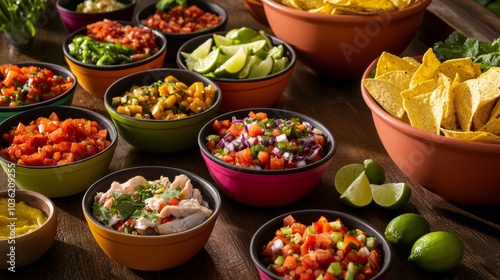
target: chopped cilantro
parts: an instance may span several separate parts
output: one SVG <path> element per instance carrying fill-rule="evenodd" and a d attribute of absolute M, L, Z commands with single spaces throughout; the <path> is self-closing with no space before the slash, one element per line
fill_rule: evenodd
<path fill-rule="evenodd" d="M 114 192 L 112 195 L 115 202 L 110 208 L 111 213 L 113 216 L 117 214 L 122 218 L 125 219 L 131 216 L 138 210 L 142 209 L 145 204 L 141 201 L 135 201 L 132 194 L 127 194 Z"/>

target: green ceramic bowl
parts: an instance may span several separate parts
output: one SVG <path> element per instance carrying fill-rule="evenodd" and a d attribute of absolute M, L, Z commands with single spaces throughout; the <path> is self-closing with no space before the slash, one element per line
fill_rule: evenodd
<path fill-rule="evenodd" d="M 209 79 L 200 74 L 186 70 L 165 68 L 143 71 L 123 77 L 111 85 L 106 92 L 104 98 L 105 106 L 111 117 L 120 135 L 132 146 L 141 151 L 155 153 L 171 153 L 181 151 L 196 145 L 199 130 L 210 120 L 215 117 L 220 106 L 222 97 L 221 91 L 217 84 Z M 112 98 L 118 96 L 122 96 L 126 92 L 134 85 L 140 86 L 145 85 L 150 85 L 159 80 L 163 80 L 167 75 L 172 75 L 188 86 L 197 81 L 201 81 L 206 86 L 212 84 L 216 91 L 216 98 L 212 106 L 205 111 L 180 119 L 168 120 L 140 119 L 120 114 L 112 105 Z"/>
<path fill-rule="evenodd" d="M 18 114 L 8 118 L 0 124 L 0 135 L 2 135 L 20 123 L 28 123 L 41 116 L 47 117 L 54 111 L 61 120 L 69 118 L 84 118 L 96 121 L 100 126 L 108 131 L 108 139 L 111 143 L 105 150 L 91 157 L 69 164 L 57 166 L 33 166 L 21 165 L 12 162 L 0 156 L 0 164 L 9 179 L 13 179 L 18 188 L 25 190 L 31 190 L 52 198 L 59 197 L 63 197 L 79 193 L 84 191 L 105 174 L 112 159 L 116 148 L 118 135 L 116 129 L 111 121 L 98 113 L 85 109 L 67 106 L 49 106 L 32 109 Z M 2 139 L 0 143 L 1 148 L 9 144 Z"/>
<path fill-rule="evenodd" d="M 0 123 L 7 118 L 24 111 L 39 107 L 55 105 L 71 105 L 73 98 L 77 85 L 77 79 L 75 75 L 70 71 L 62 66 L 54 64 L 41 62 L 12 62 L 12 64 L 22 67 L 35 66 L 49 69 L 56 75 L 60 75 L 65 79 L 69 77 L 73 80 L 73 84 L 71 88 L 64 93 L 56 97 L 49 100 L 33 104 L 26 105 L 14 107 L 0 107 Z"/>

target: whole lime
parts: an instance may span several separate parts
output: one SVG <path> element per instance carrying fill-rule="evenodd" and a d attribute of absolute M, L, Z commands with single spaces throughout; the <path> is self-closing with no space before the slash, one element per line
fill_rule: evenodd
<path fill-rule="evenodd" d="M 440 272 L 447 271 L 459 264 L 462 259 L 464 252 L 463 242 L 455 235 L 446 231 L 434 231 L 426 234 L 419 238 L 414 244 L 411 250 L 411 253 L 408 259 L 411 263 L 413 263 L 423 270 L 430 272 Z"/>
<path fill-rule="evenodd" d="M 384 234 L 389 242 L 396 247 L 402 249 L 410 249 L 417 240 L 424 235 L 430 232 L 430 225 L 428 221 L 422 216 L 418 214 L 414 213 L 406 213 L 393 218 L 387 225 Z"/>

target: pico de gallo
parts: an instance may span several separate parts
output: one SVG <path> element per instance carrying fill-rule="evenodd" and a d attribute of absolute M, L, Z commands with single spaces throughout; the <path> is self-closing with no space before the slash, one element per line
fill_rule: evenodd
<path fill-rule="evenodd" d="M 216 133 L 206 137 L 206 147 L 213 155 L 227 163 L 247 168 L 270 170 L 278 170 L 294 168 L 310 164 L 319 160 L 325 155 L 326 139 L 320 130 L 314 127 L 308 122 L 302 121 L 298 118 L 283 119 L 277 118 L 269 118 L 265 112 L 250 112 L 247 117 L 240 119 L 235 118 L 222 120 L 215 120 L 212 126 Z"/>
<path fill-rule="evenodd" d="M 316 222 L 309 225 L 297 222 L 293 216 L 289 215 L 283 219 L 283 226 L 275 231 L 275 236 L 267 245 L 261 253 L 262 261 L 269 270 L 288 280 L 305 280 L 370 279 L 379 273 L 382 256 L 380 245 L 375 237 L 368 236 L 361 229 L 348 229 L 340 219 L 330 221 L 322 215 Z"/>
<path fill-rule="evenodd" d="M 24 105 L 33 104 L 49 100 L 66 92 L 73 86 L 74 81 L 70 76 L 64 77 L 55 74 L 49 69 L 36 66 L 20 66 L 13 64 L 4 64 L 0 66 L 0 106 L 9 107 L 15 107 Z"/>
<path fill-rule="evenodd" d="M 90 157 L 101 152 L 109 146 L 110 142 L 107 138 L 107 130 L 100 127 L 99 123 L 83 118 L 69 118 L 61 121 L 55 112 L 48 117 L 40 117 L 33 121 L 27 124 L 20 123 L 9 131 L 3 134 L 2 138 L 10 144 L 6 147 L 2 147 L 0 151 L 0 156 L 20 165 L 37 166 L 45 166 L 62 165 L 67 164 Z"/>

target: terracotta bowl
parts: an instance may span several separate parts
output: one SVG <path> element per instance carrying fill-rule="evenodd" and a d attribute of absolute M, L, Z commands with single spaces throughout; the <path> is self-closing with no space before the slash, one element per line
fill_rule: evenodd
<path fill-rule="evenodd" d="M 36 66 L 49 69 L 56 75 L 60 75 L 65 79 L 69 77 L 73 80 L 73 86 L 64 93 L 56 97 L 49 100 L 33 104 L 26 105 L 14 107 L 0 107 L 0 123 L 7 118 L 21 112 L 35 108 L 46 106 L 57 105 L 71 105 L 73 98 L 78 82 L 76 76 L 70 71 L 66 68 L 56 64 L 41 62 L 13 62 L 9 64 L 14 64 L 20 66 L 18 67 Z"/>
<path fill-rule="evenodd" d="M 195 72 L 179 69 L 162 68 L 142 71 L 123 77 L 111 85 L 106 92 L 104 102 L 106 109 L 110 115 L 112 120 L 121 136 L 131 145 L 139 150 L 152 153 L 171 153 L 181 151 L 196 145 L 198 132 L 206 122 L 216 116 L 222 100 L 222 93 L 217 84 L 202 75 Z M 112 103 L 112 97 L 121 96 L 133 86 L 151 85 L 153 83 L 164 79 L 167 75 L 172 75 L 182 82 L 189 86 L 195 82 L 200 81 L 206 86 L 210 84 L 215 88 L 216 98 L 213 105 L 205 111 L 180 119 L 166 120 L 140 119 L 120 114 L 114 107 Z"/>
<path fill-rule="evenodd" d="M 175 62 L 177 52 L 182 44 L 191 39 L 204 34 L 210 34 L 214 32 L 225 30 L 229 17 L 225 9 L 217 3 L 197 0 L 189 0 L 185 3 L 189 6 L 197 5 L 201 10 L 222 16 L 222 22 L 218 25 L 211 28 L 189 33 L 173 33 L 161 32 L 167 38 L 168 46 L 166 60 Z M 136 22 L 143 26 L 142 21 L 150 15 L 154 14 L 156 10 L 156 2 L 143 7 L 135 16 Z"/>
<path fill-rule="evenodd" d="M 212 232 L 221 209 L 221 199 L 215 187 L 201 177 L 188 171 L 168 167 L 152 166 L 140 166 L 121 170 L 110 174 L 95 182 L 84 195 L 82 202 L 83 212 L 89 228 L 98 245 L 111 259 L 128 268 L 146 271 L 155 271 L 173 268 L 186 262 L 196 255 L 204 247 Z M 143 176 L 148 180 L 155 180 L 165 176 L 172 179 L 178 174 L 185 174 L 190 178 L 194 188 L 199 189 L 204 199 L 208 202 L 213 214 L 200 225 L 182 232 L 165 235 L 131 235 L 106 227 L 93 217 L 92 207 L 96 193 L 102 191 L 106 192 L 114 181 L 123 182 L 137 175 Z"/>
<path fill-rule="evenodd" d="M 208 122 L 200 131 L 198 141 L 202 156 L 212 177 L 222 192 L 235 201 L 251 206 L 262 207 L 277 207 L 291 204 L 302 199 L 308 194 L 321 182 L 322 176 L 331 162 L 337 146 L 333 134 L 320 122 L 308 116 L 295 112 L 271 108 L 254 108 L 239 110 L 223 114 Z M 302 121 L 307 121 L 323 132 L 326 137 L 326 153 L 322 159 L 307 165 L 295 168 L 279 170 L 259 170 L 242 167 L 227 163 L 216 157 L 205 146 L 207 136 L 215 133 L 212 128 L 214 120 L 230 120 L 234 117 L 241 119 L 247 116 L 250 111 L 267 113 L 269 118 L 282 118 L 289 119 L 296 116 Z"/>
<path fill-rule="evenodd" d="M 264 8 L 261 0 L 243 0 L 244 5 L 247 11 L 251 14 L 253 18 L 262 24 L 269 27 L 269 23 L 265 14 Z"/>
<path fill-rule="evenodd" d="M 68 33 L 71 33 L 94 22 L 100 21 L 104 19 L 126 21 L 131 21 L 133 16 L 134 9 L 136 5 L 137 0 L 120 0 L 119 2 L 126 4 L 124 8 L 117 10 L 109 12 L 95 13 L 82 13 L 76 12 L 77 5 L 85 1 L 63 0 L 58 0 L 56 6 L 57 10 L 59 14 L 64 27 Z"/>
<path fill-rule="evenodd" d="M 256 78 L 237 79 L 223 78 L 213 78 L 209 78 L 218 84 L 223 93 L 223 97 L 219 113 L 224 113 L 245 108 L 272 107 L 279 99 L 287 87 L 296 64 L 296 55 L 294 49 L 287 43 L 271 35 L 267 34 L 274 45 L 282 44 L 284 47 L 284 56 L 289 57 L 289 65 L 281 71 L 264 77 Z M 188 41 L 182 45 L 177 54 L 177 63 L 180 68 L 188 70 L 185 59 L 180 52 L 185 52 L 190 53 L 209 38 L 213 37 L 213 33 L 199 36 Z M 218 34 L 226 34 L 226 32 L 218 32 Z"/>
<path fill-rule="evenodd" d="M 25 190 L 31 190 L 52 198 L 70 196 L 85 191 L 96 180 L 104 175 L 107 171 L 113 157 L 118 141 L 118 134 L 113 124 L 110 120 L 98 113 L 82 108 L 66 106 L 47 106 L 33 109 L 18 114 L 11 117 L 0 123 L 0 135 L 2 135 L 20 123 L 26 124 L 42 116 L 47 118 L 54 111 L 61 120 L 69 118 L 82 118 L 95 121 L 108 132 L 108 139 L 111 143 L 108 147 L 99 153 L 87 158 L 64 165 L 46 166 L 31 166 L 14 163 L 0 156 L 0 164 L 7 175 L 14 167 L 16 175 L 14 180 L 18 188 Z M 5 147 L 8 143 L 4 140 L 0 140 L 0 147 Z"/>
<path fill-rule="evenodd" d="M 393 117 L 383 109 L 371 96 L 362 83 L 361 92 L 364 100 L 371 111 L 374 123 L 379 137 L 386 151 L 398 167 L 409 177 L 428 190 L 450 201 L 461 204 L 476 205 L 493 205 L 500 204 L 500 182 L 497 175 L 497 171 L 500 164 L 500 145 L 469 142 L 445 137 L 412 127 L 411 125 Z M 376 59 L 364 72 L 363 78 L 369 77 L 372 69 L 376 67 Z"/>
<path fill-rule="evenodd" d="M 22 201 L 27 205 L 41 210 L 46 217 L 46 221 L 37 229 L 26 234 L 18 236 L 13 239 L 0 239 L 0 249 L 2 253 L 0 256 L 0 269 L 8 269 L 12 267 L 15 269 L 33 263 L 44 255 L 51 247 L 56 236 L 57 230 L 57 214 L 55 205 L 50 199 L 43 195 L 32 191 L 16 190 L 13 192 L 9 186 L 9 191 L 4 191 L 0 192 L 0 199 L 15 199 L 16 203 Z M 12 246 L 15 246 L 14 259 L 10 255 Z"/>
<path fill-rule="evenodd" d="M 413 6 L 402 11 L 363 16 L 357 15 L 334 15 L 320 14 L 297 10 L 279 3 L 274 0 L 262 0 L 264 10 L 273 33 L 279 38 L 287 42 L 294 47 L 300 60 L 321 76 L 332 79 L 358 79 L 369 64 L 384 51 L 395 54 L 399 54 L 409 45 L 420 25 L 427 6 L 431 3 L 431 0 L 423 0 Z"/>
<path fill-rule="evenodd" d="M 381 245 L 383 255 L 382 259 L 380 272 L 370 279 L 385 279 L 389 273 L 392 265 L 393 259 L 391 247 L 384 235 L 381 231 L 362 219 L 346 213 L 329 210 L 319 209 L 311 209 L 307 210 L 301 210 L 282 214 L 270 220 L 261 226 L 254 234 L 251 240 L 250 247 L 250 254 L 253 262 L 262 280 L 280 280 L 285 279 L 268 270 L 261 260 L 260 256 L 262 251 L 269 241 L 271 241 L 275 235 L 275 232 L 283 226 L 283 220 L 287 215 L 292 215 L 296 221 L 306 225 L 310 225 L 314 222 L 318 220 L 320 216 L 325 216 L 329 221 L 333 221 L 339 218 L 346 227 L 350 229 L 357 228 L 366 232 L 367 236 L 373 236 Z"/>
<path fill-rule="evenodd" d="M 99 66 L 90 64 L 86 64 L 76 59 L 70 55 L 68 46 L 72 41 L 75 36 L 79 35 L 86 34 L 86 26 L 69 35 L 66 39 L 62 47 L 66 63 L 78 79 L 78 83 L 84 90 L 93 95 L 98 97 L 103 98 L 106 91 L 109 86 L 118 79 L 130 74 L 149 69 L 160 68 L 163 66 L 167 48 L 167 40 L 160 32 L 153 30 L 160 50 L 148 58 L 142 60 L 130 63 L 117 65 L 109 65 Z M 134 25 L 129 22 L 122 22 L 122 24 Z"/>

